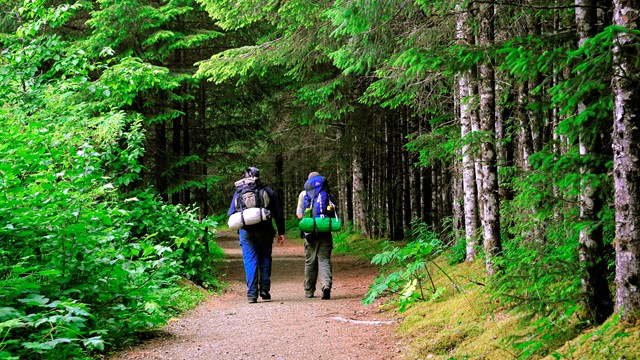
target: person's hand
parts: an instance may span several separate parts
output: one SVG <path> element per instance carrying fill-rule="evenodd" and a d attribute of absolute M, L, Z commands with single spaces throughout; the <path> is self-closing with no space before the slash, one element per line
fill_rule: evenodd
<path fill-rule="evenodd" d="M 297 214 L 297 218 L 301 220 L 303 217 L 303 215 L 301 214 Z"/>
<path fill-rule="evenodd" d="M 278 235 L 278 236 L 277 240 L 279 245 L 283 245 L 284 243 L 285 238 L 284 235 Z"/>

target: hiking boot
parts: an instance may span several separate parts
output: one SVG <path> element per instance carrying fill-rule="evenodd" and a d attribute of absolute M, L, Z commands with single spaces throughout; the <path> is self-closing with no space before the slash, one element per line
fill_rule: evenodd
<path fill-rule="evenodd" d="M 314 292 L 312 291 L 306 291 L 305 293 L 305 297 L 308 298 L 313 298 L 314 296 Z"/>
<path fill-rule="evenodd" d="M 249 297 L 248 299 L 248 303 L 257 303 L 257 298 Z"/>
<path fill-rule="evenodd" d="M 331 296 L 330 297 L 331 289 L 329 288 L 324 288 L 322 291 L 322 300 L 329 300 Z"/>
<path fill-rule="evenodd" d="M 269 301 L 271 300 L 271 296 L 269 292 L 270 291 L 261 290 L 260 293 L 260 297 L 265 301 Z"/>

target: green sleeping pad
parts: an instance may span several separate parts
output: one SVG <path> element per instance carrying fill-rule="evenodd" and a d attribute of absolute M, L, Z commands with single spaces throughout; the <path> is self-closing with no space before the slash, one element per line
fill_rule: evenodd
<path fill-rule="evenodd" d="M 321 218 L 319 217 L 313 218 L 309 217 L 305 217 L 300 221 L 299 226 L 300 230 L 304 232 L 314 232 L 314 220 L 317 232 L 323 232 L 338 231 L 341 229 L 342 221 L 340 218 L 330 217 L 325 217 Z"/>

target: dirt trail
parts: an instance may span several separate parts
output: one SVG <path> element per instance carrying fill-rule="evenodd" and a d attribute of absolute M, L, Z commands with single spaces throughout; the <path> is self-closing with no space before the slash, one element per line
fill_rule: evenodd
<path fill-rule="evenodd" d="M 233 233 L 219 234 L 218 242 L 228 256 L 225 279 L 230 285 L 229 290 L 221 296 L 212 297 L 203 304 L 167 325 L 158 337 L 114 356 L 112 360 L 157 359 L 214 359 L 218 360 L 277 359 L 399 359 L 402 348 L 394 330 L 397 324 L 393 313 L 382 313 L 374 306 L 364 306 L 360 302 L 376 274 L 376 269 L 366 262 L 348 257 L 333 254 L 333 287 L 331 301 L 321 300 L 317 290 L 315 298 L 304 298 L 303 281 L 304 261 L 303 248 L 300 242 L 288 238 L 283 246 L 274 245 L 272 279 L 271 302 L 248 303 L 240 248 L 237 235 Z"/>

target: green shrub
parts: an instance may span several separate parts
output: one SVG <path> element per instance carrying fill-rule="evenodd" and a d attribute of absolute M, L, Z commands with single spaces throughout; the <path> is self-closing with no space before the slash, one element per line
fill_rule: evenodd
<path fill-rule="evenodd" d="M 139 116 L 120 111 L 124 99 L 132 99 L 146 79 L 159 77 L 153 67 L 132 59 L 119 64 L 118 71 L 136 71 L 136 79 L 114 76 L 91 80 L 98 67 L 108 68 L 106 64 L 98 64 L 76 45 L 66 42 L 57 35 L 39 32 L 43 20 L 52 27 L 77 10 L 77 6 L 46 9 L 38 8 L 40 2 L 26 2 L 21 12 L 24 21 L 16 33 L 2 36 L 3 51 L 0 63 L 0 158 L 0 348 L 0 359 L 19 358 L 58 359 L 81 358 L 132 338 L 132 333 L 161 325 L 188 303 L 178 297 L 186 294 L 177 281 L 186 278 L 205 286 L 216 286 L 213 261 L 223 255 L 213 240 L 216 222 L 210 220 L 198 221 L 195 209 L 163 204 L 150 190 L 131 191 L 142 170 L 139 159 L 144 153 L 144 138 Z"/>
<path fill-rule="evenodd" d="M 414 240 L 408 243 L 403 247 L 396 247 L 387 242 L 385 251 L 373 257 L 372 263 L 382 266 L 382 275 L 376 277 L 368 292 L 363 300 L 363 304 L 371 304 L 378 297 L 388 293 L 392 294 L 394 299 L 398 304 L 400 312 L 404 310 L 416 301 L 425 301 L 434 300 L 442 294 L 442 290 L 435 287 L 427 265 L 443 252 L 443 246 L 436 233 L 431 230 L 427 225 L 415 219 L 412 223 Z M 423 290 L 431 284 L 431 294 L 425 294 Z"/>

